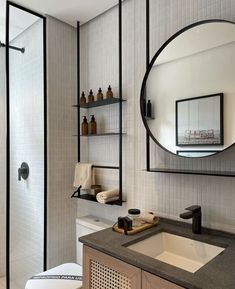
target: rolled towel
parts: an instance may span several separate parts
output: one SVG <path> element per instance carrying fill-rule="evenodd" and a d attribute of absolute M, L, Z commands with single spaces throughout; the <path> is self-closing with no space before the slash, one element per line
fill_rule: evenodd
<path fill-rule="evenodd" d="M 112 189 L 105 191 L 101 192 L 96 195 L 96 198 L 98 202 L 103 204 L 118 200 L 119 198 L 119 190 L 117 189 Z"/>
<path fill-rule="evenodd" d="M 146 213 L 141 216 L 141 220 L 146 223 L 153 224 L 157 224 L 159 222 L 159 218 L 155 215 L 151 213 Z"/>
<path fill-rule="evenodd" d="M 80 187 L 85 190 L 89 190 L 94 183 L 95 185 L 94 172 L 92 168 L 92 164 L 88 163 L 77 163 L 75 169 L 74 183 L 74 187 Z"/>

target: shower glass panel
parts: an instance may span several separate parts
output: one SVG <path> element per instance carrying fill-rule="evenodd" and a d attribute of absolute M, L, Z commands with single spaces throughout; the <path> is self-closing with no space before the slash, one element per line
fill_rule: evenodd
<path fill-rule="evenodd" d="M 44 253 L 44 54 L 44 39 L 43 19 L 20 8 L 10 2 L 9 6 L 9 104 L 10 166 L 10 258 L 10 289 L 24 289 L 27 281 L 30 277 L 43 271 Z"/>
<path fill-rule="evenodd" d="M 0 289 L 6 289 L 6 85 L 5 60 L 6 50 L 4 46 L 0 45 L 0 106 Z M 5 1 L 0 1 L 0 42 L 5 45 Z"/>

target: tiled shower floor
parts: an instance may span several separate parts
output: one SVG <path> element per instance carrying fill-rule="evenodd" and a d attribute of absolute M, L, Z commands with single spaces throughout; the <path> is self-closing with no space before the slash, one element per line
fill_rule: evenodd
<path fill-rule="evenodd" d="M 1 277 L 0 280 L 0 289 L 6 289 L 6 284 L 5 277 Z"/>

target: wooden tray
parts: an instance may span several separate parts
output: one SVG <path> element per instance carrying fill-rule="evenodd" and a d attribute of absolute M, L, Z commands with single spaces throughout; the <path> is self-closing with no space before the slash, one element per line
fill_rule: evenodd
<path fill-rule="evenodd" d="M 158 223 L 151 224 L 147 223 L 137 227 L 132 227 L 134 228 L 130 231 L 127 231 L 127 235 L 133 235 L 148 229 L 154 227 L 155 225 L 156 227 Z M 125 234 L 124 229 L 122 229 L 118 228 L 117 223 L 113 228 L 114 231 L 122 234 Z"/>

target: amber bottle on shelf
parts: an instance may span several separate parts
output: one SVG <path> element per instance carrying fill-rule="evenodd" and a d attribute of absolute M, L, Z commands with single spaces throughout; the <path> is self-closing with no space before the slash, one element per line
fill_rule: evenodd
<path fill-rule="evenodd" d="M 102 90 L 100 87 L 97 94 L 97 101 L 102 100 L 103 100 L 103 95 Z"/>
<path fill-rule="evenodd" d="M 83 116 L 82 129 L 82 135 L 88 135 L 88 124 L 86 116 Z"/>
<path fill-rule="evenodd" d="M 84 91 L 83 91 L 81 96 L 80 99 L 80 104 L 85 104 L 86 103 L 86 99 Z"/>
<path fill-rule="evenodd" d="M 106 93 L 106 99 L 113 98 L 113 94 L 111 86 L 109 85 L 108 89 Z"/>
<path fill-rule="evenodd" d="M 89 123 L 89 134 L 96 134 L 97 132 L 97 127 L 94 115 L 91 115 L 91 121 Z"/>
<path fill-rule="evenodd" d="M 89 103 L 94 101 L 94 97 L 92 89 L 91 88 L 88 96 L 88 101 Z"/>

